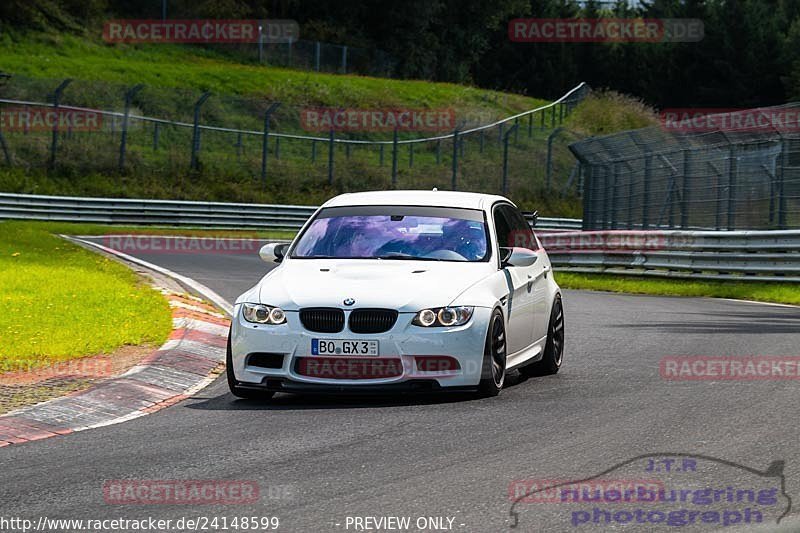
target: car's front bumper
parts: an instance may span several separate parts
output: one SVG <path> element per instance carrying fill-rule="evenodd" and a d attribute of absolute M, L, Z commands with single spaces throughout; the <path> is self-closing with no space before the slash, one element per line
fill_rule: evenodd
<path fill-rule="evenodd" d="M 231 333 L 231 349 L 233 372 L 241 386 L 288 392 L 389 391 L 393 390 L 414 392 L 425 390 L 475 388 L 480 380 L 487 325 L 492 310 L 488 308 L 476 308 L 470 321 L 462 326 L 447 328 L 427 328 L 411 325 L 413 314 L 401 313 L 392 329 L 382 334 L 355 334 L 347 330 L 334 334 L 309 332 L 303 328 L 297 312 L 286 312 L 287 322 L 279 326 L 250 324 L 241 317 L 240 306 L 236 306 Z M 345 371 L 334 378 L 301 375 L 299 362 L 300 358 L 317 358 L 311 354 L 311 339 L 379 340 L 379 353 L 378 357 L 361 357 L 357 359 L 402 365 L 399 375 L 390 377 L 350 379 Z M 419 370 L 415 356 L 448 356 L 458 361 L 458 370 Z M 250 355 L 255 353 L 267 353 L 279 368 L 267 368 L 253 365 Z M 337 359 L 348 359 L 347 355 Z"/>

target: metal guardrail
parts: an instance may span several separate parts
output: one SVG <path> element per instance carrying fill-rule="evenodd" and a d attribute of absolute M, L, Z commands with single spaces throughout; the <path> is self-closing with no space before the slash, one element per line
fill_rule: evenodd
<path fill-rule="evenodd" d="M 316 206 L 280 205 L 160 200 L 124 199 L 31 195 L 0 193 L 0 219 L 19 219 L 106 224 L 151 225 L 212 228 L 297 230 L 316 210 Z M 540 218 L 537 223 L 537 228 L 561 230 L 578 230 L 582 223 L 580 219 Z"/>
<path fill-rule="evenodd" d="M 570 272 L 720 280 L 800 282 L 800 230 L 754 231 L 669 231 L 606 231 L 562 232 L 539 235 L 556 270 Z"/>
<path fill-rule="evenodd" d="M 535 228 L 557 271 L 719 280 L 800 282 L 800 230 L 766 231 L 682 231 L 678 230 L 634 231 L 579 231 L 582 221 L 578 219 L 547 218 L 539 217 Z M 70 197 L 0 193 L 0 219 L 20 219 L 108 224 L 147 225 L 209 228 L 298 230 L 317 207 L 210 202 Z"/>

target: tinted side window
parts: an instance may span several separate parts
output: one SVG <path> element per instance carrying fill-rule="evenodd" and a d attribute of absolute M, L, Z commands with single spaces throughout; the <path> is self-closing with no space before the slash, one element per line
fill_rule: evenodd
<path fill-rule="evenodd" d="M 511 224 L 504 209 L 505 206 L 501 205 L 494 208 L 494 218 L 496 237 L 497 242 L 499 247 L 508 247 L 509 237 L 511 233 Z"/>
<path fill-rule="evenodd" d="M 498 208 L 498 211 L 502 211 L 503 217 L 507 220 L 508 226 L 508 230 L 504 237 L 500 242 L 505 242 L 500 246 L 529 248 L 527 249 L 538 250 L 538 245 L 532 230 L 522 214 L 515 207 L 508 205 L 503 205 Z"/>

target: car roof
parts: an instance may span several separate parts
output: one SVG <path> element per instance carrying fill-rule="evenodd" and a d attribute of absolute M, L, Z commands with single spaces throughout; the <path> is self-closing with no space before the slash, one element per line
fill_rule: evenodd
<path fill-rule="evenodd" d="M 512 203 L 508 199 L 498 195 L 494 195 L 478 193 L 453 191 L 423 190 L 395 190 L 391 191 L 376 191 L 342 194 L 327 201 L 322 207 L 334 207 L 372 205 L 432 206 L 439 207 L 455 207 L 488 210 L 495 202 L 502 201 Z"/>

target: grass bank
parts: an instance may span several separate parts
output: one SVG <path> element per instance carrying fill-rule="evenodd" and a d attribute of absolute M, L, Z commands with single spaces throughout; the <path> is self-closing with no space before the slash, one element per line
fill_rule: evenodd
<path fill-rule="evenodd" d="M 64 241 L 51 233 L 58 225 L 14 221 L 0 223 L 0 372 L 21 370 L 96 354 L 109 353 L 125 345 L 160 344 L 166 339 L 171 329 L 171 313 L 166 300 L 123 265 Z"/>

